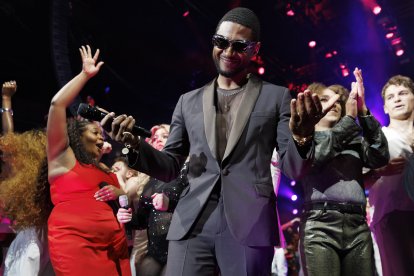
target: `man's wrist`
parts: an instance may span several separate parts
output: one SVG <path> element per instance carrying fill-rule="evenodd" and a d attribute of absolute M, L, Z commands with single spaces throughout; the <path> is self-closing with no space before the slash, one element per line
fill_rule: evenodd
<path fill-rule="evenodd" d="M 304 146 L 312 142 L 314 133 L 311 134 L 307 136 L 301 136 L 293 134 L 292 137 L 296 144 L 300 147 Z"/>

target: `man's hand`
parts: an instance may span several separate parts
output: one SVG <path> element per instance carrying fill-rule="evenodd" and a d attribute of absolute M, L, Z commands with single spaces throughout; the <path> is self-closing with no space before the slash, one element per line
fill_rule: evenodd
<path fill-rule="evenodd" d="M 131 132 L 135 124 L 135 120 L 132 116 L 122 115 L 115 117 L 115 113 L 111 112 L 104 117 L 100 123 L 106 133 L 110 136 L 112 140 L 125 144 L 129 144 L 134 148 L 139 142 L 139 136 L 134 136 Z"/>
<path fill-rule="evenodd" d="M 294 137 L 299 138 L 297 139 L 308 137 L 313 135 L 315 126 L 326 113 L 332 108 L 339 97 L 339 95 L 336 95 L 330 98 L 328 102 L 325 110 L 323 110 L 322 105 L 318 96 L 314 93 L 306 89 L 303 93 L 299 93 L 296 99 L 291 99 L 291 116 L 289 124 L 289 127 Z"/>

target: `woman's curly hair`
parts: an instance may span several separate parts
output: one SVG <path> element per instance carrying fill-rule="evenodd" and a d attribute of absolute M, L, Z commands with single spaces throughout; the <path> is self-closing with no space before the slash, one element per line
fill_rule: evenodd
<path fill-rule="evenodd" d="M 0 147 L 3 153 L 3 161 L 7 164 L 9 169 L 6 174 L 0 185 L 0 201 L 2 214 L 13 220 L 13 228 L 17 230 L 34 227 L 40 230 L 44 229 L 47 224 L 47 220 L 53 207 L 50 196 L 50 189 L 47 177 L 46 136 L 44 132 L 37 130 L 33 130 L 22 133 L 10 133 L 4 136 L 0 137 Z"/>

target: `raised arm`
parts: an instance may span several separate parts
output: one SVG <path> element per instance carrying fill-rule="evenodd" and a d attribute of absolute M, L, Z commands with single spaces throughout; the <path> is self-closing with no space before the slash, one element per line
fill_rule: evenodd
<path fill-rule="evenodd" d="M 50 106 L 47 127 L 47 134 L 48 140 L 47 155 L 49 161 L 55 160 L 69 145 L 69 140 L 67 132 L 66 113 L 67 108 L 79 93 L 89 79 L 96 75 L 103 64 L 102 61 L 98 63 L 97 62 L 99 55 L 99 48 L 93 57 L 91 49 L 88 44 L 87 47 L 83 46 L 79 49 L 83 64 L 82 71 L 64 86 L 60 90 L 53 98 Z"/>
<path fill-rule="evenodd" d="M 4 82 L 2 88 L 2 105 L 1 109 L 2 117 L 2 133 L 5 134 L 10 133 L 14 131 L 13 115 L 12 104 L 11 99 L 17 89 L 17 86 L 15 81 L 7 81 L 9 82 Z"/>

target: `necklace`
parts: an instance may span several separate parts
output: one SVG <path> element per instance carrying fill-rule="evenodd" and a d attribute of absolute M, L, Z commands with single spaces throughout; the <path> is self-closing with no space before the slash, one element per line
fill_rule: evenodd
<path fill-rule="evenodd" d="M 220 89 L 222 88 L 217 88 L 218 93 L 225 97 L 233 96 L 241 92 L 245 89 L 246 86 L 243 86 L 243 87 L 235 89 L 231 92 L 224 92 L 229 90 Z"/>
<path fill-rule="evenodd" d="M 226 90 L 219 88 L 217 88 L 217 92 L 220 99 L 221 97 L 222 107 L 222 111 L 225 113 L 229 112 L 231 105 L 232 102 L 235 97 L 245 89 L 246 85 L 243 85 L 245 86 L 236 89 Z"/>

